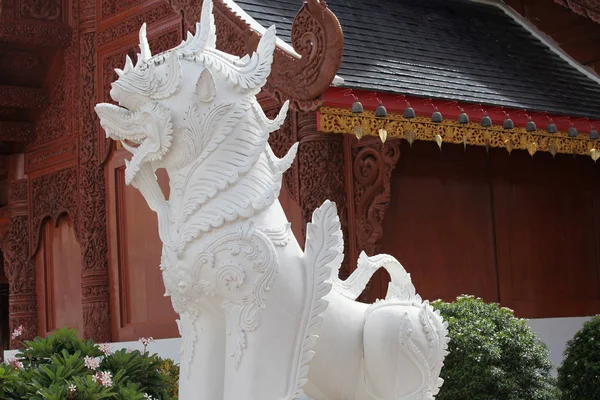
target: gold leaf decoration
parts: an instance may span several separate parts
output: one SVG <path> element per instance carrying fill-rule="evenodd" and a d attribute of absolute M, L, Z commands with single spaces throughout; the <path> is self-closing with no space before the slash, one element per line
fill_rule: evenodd
<path fill-rule="evenodd" d="M 404 138 L 411 144 L 417 140 L 423 141 L 438 142 L 437 134 L 446 143 L 469 145 L 497 148 L 506 148 L 506 135 L 511 135 L 514 150 L 525 150 L 529 151 L 535 147 L 535 152 L 542 151 L 554 154 L 573 154 L 590 156 L 590 148 L 594 146 L 594 142 L 586 135 L 580 135 L 576 138 L 569 138 L 567 132 L 559 132 L 552 134 L 540 129 L 532 133 L 526 131 L 524 127 L 516 127 L 508 133 L 501 126 L 483 127 L 477 122 L 471 122 L 467 124 L 460 124 L 455 120 L 447 119 L 439 123 L 432 122 L 429 117 L 418 116 L 409 120 L 403 117 L 403 113 L 388 112 L 388 117 L 384 120 L 388 138 Z M 361 126 L 364 135 L 373 136 L 379 136 L 379 130 L 382 126 L 382 119 L 376 119 L 373 111 L 366 110 L 358 117 L 353 115 L 351 110 L 342 108 L 320 107 L 320 130 L 325 133 L 354 134 L 354 126 Z"/>
<path fill-rule="evenodd" d="M 354 129 L 354 133 L 357 139 L 359 140 L 363 137 L 364 133 L 361 127 L 359 126 L 355 126 Z"/>
<path fill-rule="evenodd" d="M 530 155 L 533 157 L 535 153 L 536 153 L 538 149 L 538 144 L 536 143 L 538 142 L 532 141 L 527 144 L 527 149 Z"/>
<path fill-rule="evenodd" d="M 383 144 L 384 143 L 385 143 L 387 139 L 388 133 L 386 129 L 382 128 L 380 129 L 379 130 L 379 136 Z"/>
<path fill-rule="evenodd" d="M 558 151 L 556 144 L 556 143 L 553 139 L 549 145 L 548 150 L 555 159 L 555 157 Z"/>
<path fill-rule="evenodd" d="M 594 148 L 593 147 L 590 151 L 590 155 L 593 161 L 596 162 L 600 157 L 600 151 Z"/>
<path fill-rule="evenodd" d="M 412 145 L 416 139 L 417 137 L 417 133 L 416 135 L 415 131 L 409 130 L 410 131 L 405 131 L 404 136 L 407 141 L 412 148 Z"/>
<path fill-rule="evenodd" d="M 511 154 L 514 148 L 514 144 L 512 140 L 510 139 L 506 139 L 505 142 L 505 147 L 509 154 Z"/>
<path fill-rule="evenodd" d="M 442 145 L 443 141 L 442 136 L 440 134 L 436 134 L 435 137 L 435 141 L 440 149 L 441 150 Z"/>

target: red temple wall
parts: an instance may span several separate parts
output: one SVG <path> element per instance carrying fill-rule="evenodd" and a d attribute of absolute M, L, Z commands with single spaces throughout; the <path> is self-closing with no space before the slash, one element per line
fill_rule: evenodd
<path fill-rule="evenodd" d="M 488 157 L 484 148 L 470 148 L 465 154 L 461 146 L 444 146 L 441 152 L 434 143 L 414 143 L 412 150 L 406 145 L 401 146 L 402 153 L 391 179 L 391 198 L 384 224 L 381 250 L 396 256 L 410 272 L 419 293 L 426 298 L 450 300 L 461 294 L 472 294 L 514 309 L 519 316 L 536 318 L 590 315 L 600 312 L 600 211 L 593 206 L 599 204 L 598 168 L 589 158 L 558 155 L 554 161 L 550 154 L 536 154 L 534 159 L 525 152 L 514 152 L 510 156 L 506 151 L 491 149 Z"/>

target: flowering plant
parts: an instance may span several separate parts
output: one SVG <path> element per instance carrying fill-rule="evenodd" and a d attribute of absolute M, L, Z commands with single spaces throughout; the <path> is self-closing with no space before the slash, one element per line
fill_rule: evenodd
<path fill-rule="evenodd" d="M 436 400 L 556 400 L 558 395 L 554 380 L 550 375 L 551 363 L 548 359 L 548 351 L 544 343 L 539 340 L 523 319 L 516 318 L 511 310 L 494 303 L 485 303 L 482 299 L 471 296 L 460 296 L 452 304 L 438 300 L 431 304 L 448 323 L 450 341 L 448 351 L 441 374 L 444 383 Z"/>
<path fill-rule="evenodd" d="M 76 331 L 62 328 L 46 338 L 37 338 L 32 341 L 26 341 L 15 359 L 8 360 L 0 364 L 0 399 L 7 400 L 25 399 L 38 400 L 98 400 L 108 398 L 134 400 L 154 399 L 159 400 L 176 398 L 174 387 L 177 382 L 170 373 L 166 374 L 163 367 L 165 361 L 155 354 L 149 354 L 146 349 L 150 342 L 146 343 L 143 353 L 137 350 L 130 351 L 124 350 L 115 351 L 107 344 L 96 344 L 90 340 L 86 341 L 78 339 Z M 176 370 L 178 376 L 178 366 Z"/>

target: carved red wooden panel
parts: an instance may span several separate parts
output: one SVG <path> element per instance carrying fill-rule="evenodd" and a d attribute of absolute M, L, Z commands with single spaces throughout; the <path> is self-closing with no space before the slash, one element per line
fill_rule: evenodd
<path fill-rule="evenodd" d="M 159 267 L 162 244 L 158 236 L 157 218 L 155 213 L 149 209 L 141 194 L 134 188 L 124 184 L 124 161 L 128 153 L 122 149 L 115 152 L 108 163 L 107 170 L 108 183 L 107 188 L 107 208 L 109 239 L 109 266 L 111 301 L 112 332 L 114 341 L 136 340 L 142 336 L 151 336 L 155 338 L 178 337 L 175 320 L 177 316 L 173 310 L 169 298 L 163 296 L 165 291 Z M 168 191 L 168 179 L 164 171 L 157 171 L 162 189 Z"/>
<path fill-rule="evenodd" d="M 44 336 L 54 330 L 65 326 L 76 329 L 81 338 L 83 334 L 82 299 L 81 282 L 81 249 L 75 238 L 74 224 L 69 216 L 59 218 L 56 225 L 48 219 L 43 226 L 39 249 L 36 255 L 36 266 L 38 302 L 38 334 Z"/>
<path fill-rule="evenodd" d="M 589 159 L 580 157 L 575 160 L 570 156 L 557 156 L 555 161 L 550 155 L 537 154 L 534 160 L 525 152 L 518 152 L 509 157 L 505 152 L 492 152 L 493 188 L 501 301 L 507 306 L 516 310 L 519 315 L 526 317 L 558 317 L 588 315 L 600 312 L 600 281 L 598 275 L 598 254 L 597 205 L 600 200 L 597 188 L 598 168 Z"/>
<path fill-rule="evenodd" d="M 401 147 L 401 156 L 391 178 L 391 202 L 385 217 L 381 251 L 395 256 L 410 272 L 418 292 L 425 298 L 451 300 L 464 293 L 482 297 L 487 301 L 498 301 L 494 254 L 494 231 L 489 177 L 488 158 L 484 149 L 470 148 L 465 155 L 462 146 L 444 146 L 442 153 L 434 143 L 414 143 L 412 149 L 404 141 Z M 380 285 L 379 298 L 387 291 L 387 278 Z"/>

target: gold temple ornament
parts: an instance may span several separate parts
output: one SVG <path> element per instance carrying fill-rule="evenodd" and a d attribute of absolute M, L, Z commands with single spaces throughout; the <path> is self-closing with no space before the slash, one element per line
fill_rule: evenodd
<path fill-rule="evenodd" d="M 439 146 L 443 143 L 482 146 L 488 148 L 506 148 L 507 134 L 513 139 L 513 150 L 525 150 L 531 153 L 542 152 L 548 152 L 554 155 L 563 154 L 583 155 L 587 157 L 591 155 L 590 148 L 594 145 L 594 141 L 587 135 L 578 135 L 578 137 L 569 137 L 567 132 L 558 131 L 554 134 L 542 129 L 529 133 L 525 127 L 514 127 L 508 131 L 502 126 L 483 127 L 478 123 L 470 122 L 463 124 L 451 119 L 445 119 L 440 122 L 432 122 L 430 118 L 418 116 L 410 119 L 404 118 L 403 113 L 388 112 L 385 118 L 376 118 L 374 111 L 366 110 L 359 116 L 353 115 L 351 111 L 343 108 L 323 107 L 319 110 L 319 121 L 320 131 L 326 133 L 349 134 L 356 135 L 354 129 L 356 119 L 362 128 L 364 136 L 380 136 L 379 131 L 382 127 L 383 120 L 385 120 L 386 140 L 397 138 L 405 138 L 410 145 L 416 140 L 434 142 Z"/>
<path fill-rule="evenodd" d="M 600 157 L 600 150 L 599 152 L 596 148 L 592 148 L 590 151 L 590 155 L 595 164 Z"/>
<path fill-rule="evenodd" d="M 512 140 L 513 139 L 505 139 L 505 147 L 509 154 L 509 156 L 512 152 L 514 148 L 514 144 Z"/>
<path fill-rule="evenodd" d="M 527 149 L 531 157 L 533 157 L 535 153 L 536 153 L 538 149 L 538 145 L 537 142 L 533 141 L 530 141 L 527 145 Z"/>
<path fill-rule="evenodd" d="M 363 137 L 364 133 L 361 127 L 362 126 L 355 126 L 354 129 L 354 134 L 358 140 L 359 140 Z"/>
<path fill-rule="evenodd" d="M 385 143 L 387 139 L 388 135 L 388 133 L 386 129 L 384 128 L 380 128 L 378 134 L 379 132 L 379 136 L 383 144 L 384 143 Z"/>
<path fill-rule="evenodd" d="M 443 140 L 442 136 L 440 134 L 436 134 L 435 137 L 435 141 L 440 149 L 441 151 Z"/>

